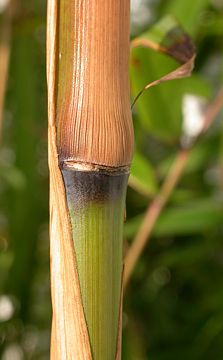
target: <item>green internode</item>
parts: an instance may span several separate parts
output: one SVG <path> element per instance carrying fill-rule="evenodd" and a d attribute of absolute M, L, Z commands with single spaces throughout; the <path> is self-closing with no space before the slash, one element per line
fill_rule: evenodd
<path fill-rule="evenodd" d="M 128 175 L 124 174 L 120 175 L 115 175 L 100 174 L 96 172 L 80 172 L 68 170 L 63 171 L 63 172 L 72 227 L 73 237 L 78 269 L 83 304 L 93 355 L 95 360 L 114 360 L 117 343 L 121 289 L 121 282 L 123 267 L 122 255 L 123 243 L 123 235 L 122 231 L 123 225 L 127 179 Z"/>

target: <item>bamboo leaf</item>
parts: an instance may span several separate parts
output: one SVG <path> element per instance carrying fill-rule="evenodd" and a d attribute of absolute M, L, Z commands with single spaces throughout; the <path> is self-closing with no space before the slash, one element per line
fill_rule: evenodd
<path fill-rule="evenodd" d="M 180 98 L 182 91 L 182 85 L 180 81 L 178 83 L 180 91 L 175 92 L 175 83 L 174 82 L 167 82 L 161 86 L 154 87 L 149 91 L 145 91 L 143 95 L 138 100 L 134 109 L 137 120 L 135 126 L 140 126 L 139 131 L 143 131 L 160 139 L 167 141 L 178 138 L 181 131 L 180 116 L 181 118 Z M 155 78 L 159 78 L 165 73 L 172 71 L 173 67 L 173 60 L 168 57 L 155 52 L 154 53 L 149 51 L 145 48 L 133 48 L 130 66 L 131 86 L 132 97 L 135 98 L 139 92 L 145 85 L 146 82 L 152 82 Z M 169 106 L 170 100 L 172 105 L 171 107 Z"/>
<path fill-rule="evenodd" d="M 131 167 L 131 174 L 129 180 L 129 184 L 133 189 L 137 191 L 143 195 L 149 196 L 154 195 L 157 191 L 157 183 L 153 167 L 152 166 L 149 162 L 143 155 L 138 152 L 135 152 L 132 162 Z"/>
<path fill-rule="evenodd" d="M 221 224 L 223 218 L 222 213 L 222 204 L 217 204 L 215 200 L 211 199 L 205 199 L 195 202 L 190 202 L 182 207 L 178 206 L 173 208 L 166 209 L 164 213 L 162 213 L 154 229 L 154 235 L 157 236 L 181 235 L 188 234 L 196 234 L 205 231 L 214 227 Z M 127 221 L 124 228 L 124 236 L 131 238 L 135 234 L 140 224 L 142 219 L 142 215 L 139 215 Z"/>
<path fill-rule="evenodd" d="M 187 206 L 178 207 L 166 210 L 163 214 L 158 221 L 154 231 L 154 234 L 158 236 L 176 235 L 187 234 L 194 234 L 205 231 L 214 227 L 221 223 L 223 218 L 222 213 L 222 208 L 221 204 L 217 204 L 215 200 L 211 199 L 191 202 L 186 205 Z"/>
<path fill-rule="evenodd" d="M 182 246 L 182 248 L 170 248 L 167 252 L 162 254 L 159 258 L 159 263 L 165 266 L 170 267 L 178 267 L 182 264 L 184 264 L 184 266 L 189 265 L 197 264 L 200 262 L 202 262 L 210 255 L 211 251 L 215 250 L 215 244 L 211 246 L 210 245 L 203 242 L 202 243 L 198 242 L 194 242 L 194 244 L 189 244 L 186 246 Z"/>
<path fill-rule="evenodd" d="M 158 79 L 151 82 L 144 86 L 135 99 L 132 106 L 133 106 L 144 91 L 163 82 L 186 77 L 191 75 L 194 66 L 195 52 L 195 48 L 193 43 L 189 36 L 182 29 L 177 22 L 175 18 L 169 15 L 164 18 L 150 30 L 132 41 L 132 48 L 140 46 L 152 49 L 170 56 L 177 61 L 181 65 L 176 69 L 172 71 Z"/>
<path fill-rule="evenodd" d="M 209 0 L 184 1 L 175 0 L 171 0 L 171 1 L 166 2 L 164 9 L 164 13 L 170 13 L 177 17 L 177 18 L 180 22 L 190 34 L 195 34 L 197 30 L 200 25 L 199 19 L 201 12 L 207 8 L 209 4 Z"/>

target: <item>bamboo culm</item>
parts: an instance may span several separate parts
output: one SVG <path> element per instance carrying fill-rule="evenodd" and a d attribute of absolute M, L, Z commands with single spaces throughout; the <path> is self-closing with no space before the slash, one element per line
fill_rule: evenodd
<path fill-rule="evenodd" d="M 133 150 L 133 131 L 130 106 L 128 68 L 129 44 L 129 0 L 62 0 L 58 3 L 53 0 L 48 1 L 48 82 L 49 104 L 49 160 L 51 191 L 50 199 L 51 217 L 51 278 L 53 314 L 51 345 L 51 359 L 77 359 L 112 360 L 121 358 L 120 336 L 121 330 L 122 284 L 123 265 L 122 254 L 122 235 L 125 207 L 125 200 L 129 169 Z"/>

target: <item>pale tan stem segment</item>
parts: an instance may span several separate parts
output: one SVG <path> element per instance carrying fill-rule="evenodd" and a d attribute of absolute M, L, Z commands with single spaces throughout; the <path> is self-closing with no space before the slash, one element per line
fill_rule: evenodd
<path fill-rule="evenodd" d="M 0 28 L 0 136 L 2 132 L 2 125 L 4 105 L 5 94 L 6 90 L 8 74 L 9 63 L 11 46 L 11 24 L 12 20 L 11 1 L 2 16 L 2 20 Z"/>
<path fill-rule="evenodd" d="M 71 159 L 79 162 L 116 167 L 130 164 L 133 150 L 133 131 L 130 104 L 130 94 L 128 70 L 129 52 L 129 0 L 62 0 L 60 4 L 59 36 L 58 43 L 58 81 L 57 106 L 57 141 L 60 161 Z"/>
<path fill-rule="evenodd" d="M 53 317 L 51 343 L 51 359 L 56 360 L 72 360 L 76 359 L 85 360 L 92 360 L 90 345 L 88 335 L 82 304 L 77 271 L 76 262 L 73 246 L 72 234 L 69 215 L 67 207 L 63 181 L 61 173 L 58 166 L 58 160 L 56 144 L 55 112 L 56 62 L 55 63 L 56 48 L 57 1 L 48 1 L 47 65 L 48 95 L 49 127 L 49 158 L 50 180 L 50 207 L 51 269 L 51 283 L 52 295 Z"/>

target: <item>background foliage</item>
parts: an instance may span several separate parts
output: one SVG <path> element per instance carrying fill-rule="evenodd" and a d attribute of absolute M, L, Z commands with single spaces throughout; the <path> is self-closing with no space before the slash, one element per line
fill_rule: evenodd
<path fill-rule="evenodd" d="M 209 130 L 194 147 L 183 176 L 158 221 L 150 241 L 138 263 L 125 297 L 123 325 L 123 358 L 128 360 L 221 359 L 223 352 L 223 225 L 223 131 L 220 114 Z M 0 302 L 0 356 L 3 360 L 40 359 L 49 359 L 49 347 L 51 312 L 49 282 L 48 192 L 46 90 L 45 67 L 45 0 L 19 1 L 18 10 L 13 22 L 10 65 L 4 113 L 0 153 Z M 138 192 L 129 187 L 127 199 L 127 221 L 125 225 L 125 247 L 132 241 L 144 212 L 151 200 L 157 193 L 179 148 L 182 131 L 183 114 L 182 109 L 183 97 L 188 93 L 201 96 L 209 100 L 214 97 L 222 82 L 223 74 L 223 4 L 221 0 L 133 0 L 132 5 L 132 37 L 137 36 L 166 14 L 174 14 L 193 38 L 197 47 L 196 67 L 192 77 L 163 84 L 151 89 L 140 98 L 134 110 L 134 122 L 136 141 L 136 154 L 133 165 L 133 174 Z M 173 66 L 173 62 L 166 57 L 140 48 L 136 54 L 138 61 L 130 64 L 132 96 L 141 90 L 142 86 L 168 72 Z"/>

